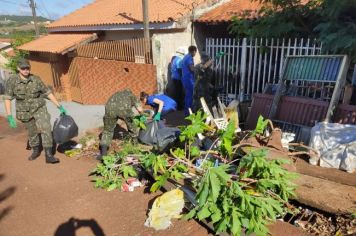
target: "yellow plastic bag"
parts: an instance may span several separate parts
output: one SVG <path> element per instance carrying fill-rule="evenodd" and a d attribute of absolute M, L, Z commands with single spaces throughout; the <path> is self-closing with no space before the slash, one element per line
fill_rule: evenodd
<path fill-rule="evenodd" d="M 184 205 L 184 192 L 178 189 L 175 189 L 165 193 L 156 199 L 153 204 L 150 213 L 149 211 L 149 216 L 144 225 L 148 227 L 152 227 L 156 230 L 163 230 L 168 228 L 171 224 L 171 218 L 179 218 L 181 217 L 180 213 L 182 212 Z"/>

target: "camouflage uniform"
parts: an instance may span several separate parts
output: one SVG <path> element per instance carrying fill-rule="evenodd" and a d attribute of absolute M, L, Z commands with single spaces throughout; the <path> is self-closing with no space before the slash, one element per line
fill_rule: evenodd
<path fill-rule="evenodd" d="M 115 127 L 117 123 L 118 119 L 122 119 L 126 124 L 129 132 L 136 134 L 138 133 L 138 129 L 133 122 L 134 114 L 131 107 L 139 107 L 140 103 L 136 97 L 132 93 L 130 90 L 124 90 L 118 92 L 111 96 L 106 104 L 105 109 L 105 115 L 103 119 L 104 123 L 104 129 L 102 134 L 101 143 L 99 144 L 106 146 L 110 146 L 113 136 Z"/>
<path fill-rule="evenodd" d="M 9 78 L 6 83 L 6 89 L 4 98 L 9 100 L 16 99 L 16 118 L 24 124 L 28 132 L 29 142 L 31 147 L 35 147 L 40 145 L 39 133 L 41 132 L 43 148 L 51 148 L 53 145 L 52 133 L 50 121 L 50 116 L 47 110 L 44 97 L 47 97 L 51 92 L 47 86 L 43 83 L 39 77 L 31 74 L 27 79 L 21 79 L 19 75 L 15 75 Z"/>
<path fill-rule="evenodd" d="M 202 108 L 201 105 L 200 98 L 203 97 L 210 108 L 216 105 L 216 99 L 217 95 L 214 88 L 214 84 L 213 71 L 210 67 L 203 70 L 201 64 L 198 64 L 195 68 L 195 83 L 193 95 L 193 112 L 195 112 Z"/>

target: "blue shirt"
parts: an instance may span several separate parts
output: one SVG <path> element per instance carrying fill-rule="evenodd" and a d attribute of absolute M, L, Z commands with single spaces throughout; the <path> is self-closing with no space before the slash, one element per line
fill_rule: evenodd
<path fill-rule="evenodd" d="M 175 56 L 173 60 L 172 59 L 171 68 L 171 78 L 177 80 L 181 80 L 181 75 L 182 77 L 180 70 L 181 72 L 182 66 L 182 58 L 178 56 Z"/>
<path fill-rule="evenodd" d="M 163 113 L 176 110 L 177 109 L 177 105 L 175 101 L 171 98 L 163 94 L 155 94 L 157 95 L 152 95 L 147 98 L 147 100 L 146 104 L 151 106 L 155 108 L 158 108 L 158 104 L 154 103 L 154 101 L 152 100 L 157 99 L 163 101 L 164 103 L 162 110 Z"/>
<path fill-rule="evenodd" d="M 185 80 L 190 80 L 194 81 L 194 74 L 190 69 L 190 65 L 194 65 L 194 61 L 192 56 L 190 55 L 192 54 L 186 54 L 183 59 L 182 62 L 182 75 L 183 73 L 182 79 Z"/>

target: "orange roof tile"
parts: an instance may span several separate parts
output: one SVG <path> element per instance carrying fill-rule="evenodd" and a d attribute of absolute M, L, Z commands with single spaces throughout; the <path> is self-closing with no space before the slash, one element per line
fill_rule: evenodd
<path fill-rule="evenodd" d="M 0 38 L 0 42 L 12 43 L 10 42 L 14 41 L 10 38 Z"/>
<path fill-rule="evenodd" d="M 97 34 L 49 34 L 49 35 L 41 37 L 18 47 L 19 49 L 28 51 L 41 52 L 46 52 L 63 54 L 67 52 L 78 45 L 87 42 L 91 42 L 97 38 Z"/>
<path fill-rule="evenodd" d="M 112 25 L 141 23 L 143 21 L 142 12 L 142 0 L 97 0 L 69 14 L 47 26 L 49 28 L 62 27 L 85 26 Z M 148 0 L 148 10 L 150 23 L 162 23 L 175 21 L 184 15 L 190 12 L 193 4 L 195 6 L 206 1 L 207 0 Z"/>
<path fill-rule="evenodd" d="M 231 22 L 232 17 L 235 16 L 239 16 L 243 15 L 248 10 L 251 17 L 256 17 L 257 15 L 257 11 L 260 9 L 261 5 L 259 2 L 254 2 L 256 1 L 251 2 L 251 0 L 232 0 L 204 14 L 195 21 L 198 22 L 202 22 L 206 23 L 217 22 Z"/>

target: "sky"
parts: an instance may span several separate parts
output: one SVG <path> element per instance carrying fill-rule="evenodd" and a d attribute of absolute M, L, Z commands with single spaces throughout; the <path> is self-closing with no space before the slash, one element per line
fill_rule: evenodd
<path fill-rule="evenodd" d="M 94 1 L 95 0 L 35 0 L 36 6 L 36 11 L 37 15 L 52 19 L 54 20 L 60 18 L 65 15 L 72 12 L 77 9 Z M 31 10 L 29 6 L 28 0 L 0 0 L 0 15 L 6 14 L 7 15 L 32 15 Z"/>

